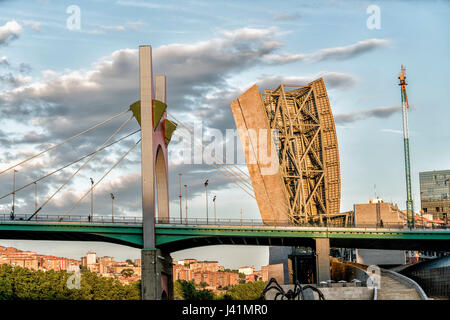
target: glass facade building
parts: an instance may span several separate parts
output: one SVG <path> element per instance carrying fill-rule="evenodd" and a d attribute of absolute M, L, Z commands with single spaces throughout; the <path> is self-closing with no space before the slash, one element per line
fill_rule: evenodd
<path fill-rule="evenodd" d="M 419 172 L 420 187 L 421 207 L 425 215 L 426 214 L 432 214 L 434 218 L 446 219 L 450 214 L 450 170 L 443 170 L 439 171 Z"/>

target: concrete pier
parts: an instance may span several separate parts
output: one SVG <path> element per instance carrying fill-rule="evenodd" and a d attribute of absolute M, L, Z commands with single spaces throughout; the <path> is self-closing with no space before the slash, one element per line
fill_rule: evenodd
<path fill-rule="evenodd" d="M 165 253 L 158 249 L 144 249 L 141 251 L 142 263 L 142 275 L 141 292 L 143 300 L 165 300 L 173 298 L 173 276 L 172 259 L 169 253 Z"/>
<path fill-rule="evenodd" d="M 331 279 L 330 266 L 330 242 L 328 238 L 315 238 L 315 245 L 316 267 L 316 280 L 318 284 L 322 281 L 326 281 Z"/>

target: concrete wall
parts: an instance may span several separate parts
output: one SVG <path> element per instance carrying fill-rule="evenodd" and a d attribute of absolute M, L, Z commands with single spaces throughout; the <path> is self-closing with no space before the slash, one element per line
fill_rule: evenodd
<path fill-rule="evenodd" d="M 278 283 L 281 284 L 285 283 L 284 271 L 283 264 L 272 264 L 274 265 L 269 265 L 267 266 L 268 270 L 268 280 L 272 279 L 270 278 L 275 278 Z"/>
<path fill-rule="evenodd" d="M 369 265 L 400 265 L 405 263 L 406 259 L 406 252 L 399 250 L 388 250 L 366 249 L 356 249 L 356 262 L 360 264 Z"/>
<path fill-rule="evenodd" d="M 379 205 L 380 211 L 380 217 L 383 222 L 383 225 L 386 227 L 390 225 L 392 226 L 397 225 L 403 225 L 403 220 L 396 211 L 392 210 L 391 205 L 383 202 L 378 204 L 376 203 L 354 204 L 354 218 L 356 226 L 365 226 L 363 225 L 375 226 L 380 221 L 377 221 L 377 205 Z"/>
<path fill-rule="evenodd" d="M 276 265 L 281 264 L 283 269 L 282 271 L 283 273 L 283 281 L 278 281 L 278 278 L 277 281 L 281 284 L 288 284 L 289 282 L 289 272 L 288 257 L 292 252 L 292 247 L 278 246 L 271 246 L 273 247 L 269 247 L 269 265 Z M 269 274 L 269 278 L 270 280 L 270 276 Z"/>
<path fill-rule="evenodd" d="M 373 300 L 374 292 L 374 288 L 360 287 L 327 287 L 318 289 L 323 293 L 325 300 Z M 319 300 L 318 294 L 314 291 L 310 289 L 304 289 L 304 296 L 305 300 Z M 271 289 L 266 295 L 266 300 L 273 300 L 278 291 Z M 294 285 L 282 285 L 282 288 L 286 291 L 294 289 Z"/>
<path fill-rule="evenodd" d="M 331 279 L 337 282 L 343 280 L 350 282 L 355 279 L 361 281 L 361 285 L 366 285 L 369 275 L 363 270 L 355 266 L 339 262 L 337 259 L 333 258 L 331 260 Z"/>

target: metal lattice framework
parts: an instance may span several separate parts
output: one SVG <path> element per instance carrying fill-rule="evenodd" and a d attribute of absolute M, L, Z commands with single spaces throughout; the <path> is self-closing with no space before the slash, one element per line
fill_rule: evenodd
<path fill-rule="evenodd" d="M 340 172 L 337 140 L 334 122 L 325 86 L 321 78 L 305 86 L 289 85 L 281 85 L 275 90 L 265 90 L 262 96 L 270 128 L 278 131 L 279 139 L 279 151 L 280 173 L 284 181 L 288 202 L 290 219 L 298 224 L 320 220 L 322 222 L 338 215 L 340 204 Z"/>

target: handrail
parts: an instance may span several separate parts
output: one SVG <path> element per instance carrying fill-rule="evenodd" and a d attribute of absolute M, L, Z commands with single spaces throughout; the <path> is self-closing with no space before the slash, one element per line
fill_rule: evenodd
<path fill-rule="evenodd" d="M 413 232 L 423 230 L 443 230 L 450 229 L 447 225 L 437 228 L 417 228 L 411 229 L 401 224 L 391 224 L 385 223 L 383 227 L 378 226 L 375 224 L 358 224 L 350 226 L 326 225 L 317 223 L 303 224 L 294 224 L 288 221 L 270 221 L 259 219 L 234 219 L 230 218 L 224 219 L 209 219 L 196 217 L 186 219 L 172 217 L 168 219 L 156 218 L 155 220 L 156 224 L 165 225 L 183 225 L 187 226 L 194 225 L 217 225 L 255 227 L 269 227 L 281 228 L 288 227 L 304 227 L 308 228 L 315 227 L 326 230 L 331 229 L 346 229 L 351 230 L 362 229 L 383 232 L 388 232 L 391 230 L 407 230 Z M 99 215 L 94 213 L 93 218 L 89 221 L 89 215 L 68 215 L 65 222 L 71 223 L 76 222 L 115 224 L 127 223 L 142 224 L 142 217 L 136 216 L 115 216 L 113 221 L 112 215 Z M 0 221 L 17 222 L 25 222 L 32 214 L 15 214 L 12 219 L 11 214 L 0 214 Z M 62 215 L 56 215 L 46 214 L 48 215 L 35 216 L 30 222 L 58 222 Z"/>

